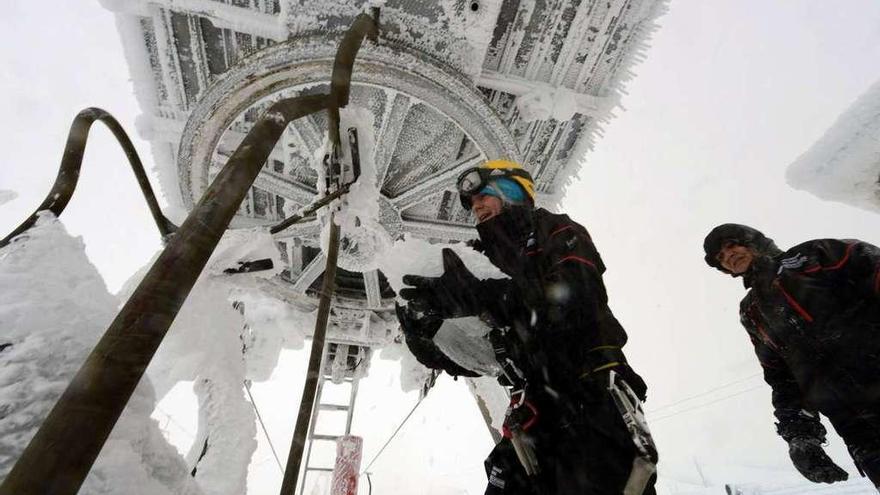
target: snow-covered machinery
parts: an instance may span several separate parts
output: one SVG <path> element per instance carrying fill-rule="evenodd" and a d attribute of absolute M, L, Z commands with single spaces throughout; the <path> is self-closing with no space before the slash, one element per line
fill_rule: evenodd
<path fill-rule="evenodd" d="M 355 64 L 349 108 L 341 117 L 359 129 L 362 168 L 371 185 L 342 207 L 369 211 L 343 226 L 328 340 L 371 348 L 383 346 L 399 335 L 393 311 L 394 292 L 376 257 L 391 243 L 404 236 L 445 243 L 470 239 L 476 236 L 471 215 L 459 205 L 453 183 L 459 172 L 488 158 L 505 157 L 522 161 L 536 179 L 540 204 L 554 205 L 620 97 L 621 83 L 630 77 L 629 66 L 638 59 L 661 3 L 654 0 L 557 0 L 545 3 L 526 0 L 352 1 L 302 0 L 251 0 L 176 2 L 168 0 L 101 1 L 116 14 L 143 113 L 138 122 L 141 133 L 151 141 L 163 189 L 174 206 L 190 210 L 264 109 L 281 98 L 327 92 L 329 69 L 340 33 L 366 6 L 382 4 L 380 43 L 362 46 Z M 321 163 L 327 119 L 321 112 L 289 124 L 235 217 L 233 227 L 273 225 L 316 200 L 322 194 Z M 320 242 L 327 237 L 325 218 L 319 215 L 274 233 L 284 265 L 281 275 L 264 281 L 264 290 L 305 311 L 315 307 L 323 282 L 327 255 Z"/>
<path fill-rule="evenodd" d="M 380 44 L 362 47 L 353 73 L 350 109 L 359 109 L 374 149 L 361 159 L 371 162 L 375 171 L 379 225 L 392 240 L 405 235 L 443 242 L 474 238 L 473 220 L 456 199 L 453 182 L 458 172 L 487 158 L 503 156 L 523 161 L 536 180 L 541 203 L 553 206 L 572 175 L 576 173 L 601 124 L 610 118 L 631 65 L 639 56 L 660 5 L 656 0 L 558 0 L 547 2 L 520 0 L 445 0 L 433 1 L 383 0 Z M 162 187 L 173 208 L 190 209 L 261 112 L 279 98 L 326 91 L 330 64 L 340 34 L 369 1 L 286 0 L 176 1 L 170 0 L 102 1 L 116 16 L 143 114 L 138 121 L 139 131 L 151 141 Z M 327 119 L 320 113 L 290 124 L 235 218 L 233 227 L 273 224 L 315 201 L 319 194 L 315 154 L 321 154 Z M 391 321 L 392 292 L 383 274 L 372 266 L 366 252 L 342 247 L 331 335 L 364 339 L 361 327 L 365 311 L 382 321 Z M 286 266 L 281 276 L 269 282 L 278 297 L 304 307 L 313 307 L 322 276 L 319 218 L 275 233 Z M 369 334 L 377 343 L 391 336 L 381 327 Z"/>
<path fill-rule="evenodd" d="M 656 0 L 439 0 L 435 2 L 404 0 L 100 0 L 115 14 L 143 114 L 137 122 L 139 132 L 150 141 L 171 220 L 211 215 L 199 209 L 218 192 L 217 183 L 231 180 L 230 163 L 247 163 L 248 156 L 267 156 L 253 168 L 254 180 L 231 221 L 230 227 L 271 229 L 282 265 L 277 276 L 257 280 L 263 293 L 305 312 L 319 307 L 319 322 L 312 338 L 321 345 L 311 355 L 323 371 L 312 380 L 352 380 L 352 399 L 346 414 L 352 415 L 360 370 L 348 365 L 351 355 L 368 360 L 372 349 L 389 344 L 398 336 L 391 277 L 381 269 L 380 256 L 401 238 L 417 238 L 433 243 L 455 243 L 476 237 L 471 214 L 460 206 L 453 184 L 459 172 L 489 158 L 505 157 L 522 162 L 535 178 L 539 204 L 553 207 L 620 98 L 621 84 L 632 75 L 627 68 L 638 58 L 663 2 Z M 365 10 L 375 13 L 381 7 L 379 42 L 336 52 L 347 31 Z M 266 155 L 253 154 L 251 136 L 270 128 L 280 136 Z M 350 78 L 344 110 L 323 112 L 326 95 L 334 95 L 343 79 Z M 339 76 L 337 54 L 346 52 L 353 71 Z M 241 271 L 267 266 L 262 259 L 242 259 Z M 305 426 L 322 402 L 319 394 L 316 405 L 305 403 Z M 322 312 L 330 319 L 326 326 L 328 347 L 323 347 Z M 283 106 L 294 99 L 300 108 Z"/>

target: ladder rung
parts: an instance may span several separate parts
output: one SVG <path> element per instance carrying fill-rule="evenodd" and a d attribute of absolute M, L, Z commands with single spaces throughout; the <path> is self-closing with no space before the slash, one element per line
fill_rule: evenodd
<path fill-rule="evenodd" d="M 319 404 L 318 407 L 322 410 L 345 411 L 349 409 L 349 405 L 327 404 Z"/>
<path fill-rule="evenodd" d="M 351 383 L 355 380 L 350 376 L 346 376 L 341 380 L 345 383 Z M 323 374 L 322 377 L 323 380 L 332 382 L 332 375 L 328 374 Z"/>
<path fill-rule="evenodd" d="M 317 434 L 313 434 L 311 437 L 312 440 L 336 441 L 341 437 L 338 435 L 329 435 Z"/>
<path fill-rule="evenodd" d="M 313 467 L 306 467 L 305 470 L 308 471 L 316 471 L 329 472 L 333 472 L 334 470 L 333 468 Z"/>

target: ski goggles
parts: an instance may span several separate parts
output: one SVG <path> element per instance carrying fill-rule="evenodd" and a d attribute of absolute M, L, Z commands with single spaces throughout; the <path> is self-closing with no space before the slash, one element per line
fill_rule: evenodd
<path fill-rule="evenodd" d="M 519 177 L 532 181 L 530 174 L 524 170 L 518 169 L 489 169 L 476 167 L 464 171 L 458 178 L 457 183 L 457 189 L 460 195 L 465 196 L 472 196 L 479 193 L 485 187 L 494 179 L 506 177 L 508 178 Z"/>

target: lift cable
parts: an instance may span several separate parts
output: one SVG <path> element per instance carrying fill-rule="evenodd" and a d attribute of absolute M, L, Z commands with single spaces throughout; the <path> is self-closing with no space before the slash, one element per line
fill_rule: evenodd
<path fill-rule="evenodd" d="M 683 403 L 706 396 L 738 384 L 745 382 L 762 375 L 762 371 L 749 375 L 712 388 L 707 390 L 660 406 L 654 409 L 646 411 L 649 414 L 655 414 L 666 410 Z"/>
<path fill-rule="evenodd" d="M 419 399 L 413 407 L 388 439 L 374 456 L 365 468 L 361 471 L 360 475 L 366 475 L 368 480 L 370 495 L 372 491 L 372 486 L 369 469 L 399 432 L 410 418 L 418 407 L 427 396 L 428 392 L 433 388 L 440 373 L 438 370 L 434 370 L 422 386 L 419 395 Z"/>
<path fill-rule="evenodd" d="M 707 402 L 695 405 L 685 409 L 672 413 L 657 418 L 653 418 L 649 421 L 653 424 L 695 410 L 735 397 L 757 390 L 764 386 L 760 384 L 755 386 L 729 394 Z"/>
<path fill-rule="evenodd" d="M 268 442 L 281 474 L 283 475 L 284 469 L 281 463 L 269 434 L 257 406 L 250 389 L 250 380 L 244 380 L 245 390 L 246 390 L 252 406 L 258 419 L 264 434 Z"/>
<path fill-rule="evenodd" d="M 369 469 L 395 437 L 410 418 L 421 403 L 424 400 L 425 396 L 421 396 L 413 407 L 384 444 L 377 453 L 363 470 L 360 475 L 366 474 Z"/>

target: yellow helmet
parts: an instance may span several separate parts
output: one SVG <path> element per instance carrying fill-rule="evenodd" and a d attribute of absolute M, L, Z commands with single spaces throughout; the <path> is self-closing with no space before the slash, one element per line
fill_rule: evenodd
<path fill-rule="evenodd" d="M 499 178 L 508 178 L 513 180 L 521 187 L 531 204 L 535 203 L 534 179 L 519 163 L 503 159 L 486 160 L 479 166 L 464 171 L 458 178 L 457 187 L 462 204 L 466 209 L 470 209 L 470 197 L 480 192 L 491 180 Z"/>

